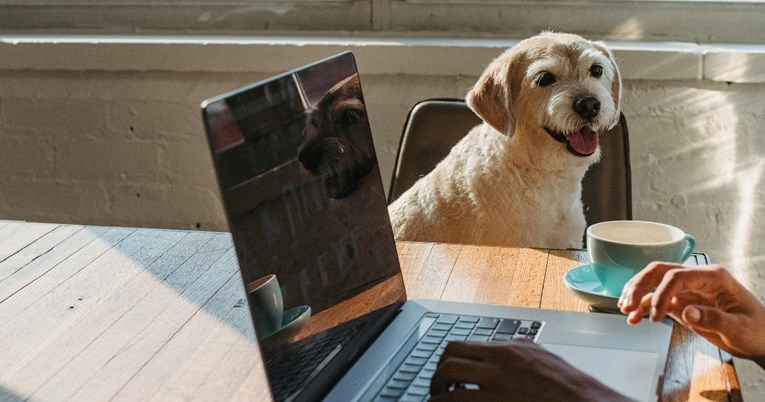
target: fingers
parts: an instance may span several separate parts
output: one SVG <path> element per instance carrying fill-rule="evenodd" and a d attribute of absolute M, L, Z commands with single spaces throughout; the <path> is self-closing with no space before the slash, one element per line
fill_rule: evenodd
<path fill-rule="evenodd" d="M 663 319 L 668 313 L 677 319 L 681 318 L 682 311 L 688 304 L 696 304 L 713 306 L 718 304 L 723 294 L 730 294 L 731 283 L 737 284 L 728 271 L 718 265 L 699 267 L 679 267 L 682 269 L 672 269 L 666 272 L 663 279 L 654 291 L 654 295 L 652 299 L 651 320 L 656 321 Z"/>
<path fill-rule="evenodd" d="M 699 325 L 703 326 L 702 321 L 702 314 L 698 307 L 692 306 L 687 306 L 682 313 L 682 318 L 683 322 L 692 327 Z"/>
<path fill-rule="evenodd" d="M 682 312 L 682 321 L 691 329 L 698 332 L 713 332 L 717 333 L 727 329 L 733 331 L 737 331 L 742 330 L 736 322 L 727 314 L 715 308 L 696 305 L 691 305 L 684 308 Z"/>
<path fill-rule="evenodd" d="M 669 315 L 709 341 L 732 354 L 740 357 L 765 356 L 765 342 L 761 336 L 765 328 L 765 306 L 724 268 L 718 265 L 695 267 L 684 267 L 677 264 L 669 264 L 657 262 L 649 265 L 626 284 L 619 301 L 620 310 L 627 315 L 627 322 L 634 325 L 640 322 L 647 312 L 652 321 L 658 321 Z"/>
<path fill-rule="evenodd" d="M 502 387 L 513 386 L 507 382 L 509 378 L 517 378 L 513 373 L 522 372 L 529 369 L 529 361 L 539 357 L 539 353 L 544 350 L 530 341 L 522 340 L 516 340 L 506 343 L 487 343 L 449 342 L 439 361 L 437 369 L 431 381 L 431 395 L 435 396 L 442 393 L 451 393 L 463 390 L 453 387 L 458 384 L 476 384 L 485 398 L 487 392 L 493 392 Z"/>
<path fill-rule="evenodd" d="M 682 265 L 671 263 L 657 262 L 653 262 L 630 279 L 625 285 L 619 300 L 618 305 L 623 313 L 627 314 L 641 306 L 642 298 L 659 285 L 667 272 L 674 269 L 682 268 Z"/>
<path fill-rule="evenodd" d="M 633 277 L 625 286 L 619 301 L 620 310 L 628 316 L 628 323 L 635 324 L 641 321 L 641 317 L 647 313 L 652 321 L 656 322 L 663 319 L 668 315 L 685 322 L 682 316 L 687 305 L 696 305 L 719 306 L 725 300 L 735 299 L 734 304 L 740 303 L 741 296 L 738 290 L 740 286 L 732 277 L 728 271 L 719 266 L 687 267 L 677 264 L 671 264 L 660 262 L 656 262 L 649 265 L 642 271 Z M 688 310 L 694 314 L 698 311 Z M 695 315 L 687 317 L 693 319 Z"/>
<path fill-rule="evenodd" d="M 449 392 L 445 392 L 437 394 L 432 394 L 428 400 L 428 402 L 495 402 L 523 400 L 523 398 L 516 395 L 492 391 L 487 391 L 480 389 L 457 388 Z"/>
<path fill-rule="evenodd" d="M 739 356 L 745 353 L 747 342 L 743 341 L 741 336 L 747 331 L 741 331 L 742 323 L 736 321 L 735 317 L 717 309 L 698 305 L 686 306 L 681 315 L 681 322 L 695 332 L 708 340 L 717 346 L 735 355 Z"/>
<path fill-rule="evenodd" d="M 543 350 L 540 346 L 529 340 L 525 339 L 518 339 L 507 343 L 480 343 L 452 341 L 447 345 L 442 355 L 439 365 L 446 360 L 453 357 L 485 362 L 494 362 L 510 360 L 521 362 L 527 362 L 534 357 L 538 350 Z"/>
<path fill-rule="evenodd" d="M 628 313 L 627 321 L 629 325 L 634 325 L 638 324 L 647 313 L 650 310 L 652 297 L 653 297 L 653 292 L 650 292 L 642 297 L 640 302 L 637 307 Z"/>
<path fill-rule="evenodd" d="M 481 386 L 497 381 L 496 377 L 499 372 L 496 368 L 497 351 L 499 344 L 482 344 L 454 341 L 447 345 L 439 361 L 437 369 L 431 381 L 431 395 L 449 391 L 454 384 L 475 384 Z"/>
<path fill-rule="evenodd" d="M 727 271 L 719 266 L 697 267 L 687 267 L 673 263 L 653 262 L 626 283 L 619 301 L 620 310 L 627 315 L 639 308 L 645 314 L 644 297 L 652 292 L 651 305 L 648 311 L 651 320 L 655 322 L 660 320 L 669 314 L 678 319 L 683 307 L 695 299 L 703 298 L 711 300 L 726 286 L 727 282 L 723 276 L 728 275 Z M 710 287 L 710 283 L 715 285 Z"/>
<path fill-rule="evenodd" d="M 485 360 L 493 356 L 494 353 L 490 347 L 490 344 L 480 344 L 465 342 L 454 341 L 448 343 L 442 355 L 439 365 L 448 358 L 453 357 L 469 359 L 481 361 Z"/>
<path fill-rule="evenodd" d="M 698 278 L 699 272 L 697 271 L 676 269 L 668 271 L 662 281 L 655 289 L 650 312 L 650 318 L 653 322 L 657 322 L 665 317 L 674 306 L 676 312 L 680 313 L 684 307 L 678 302 L 685 299 L 684 294 L 684 288 L 693 288 L 693 280 Z M 706 280 L 712 279 L 707 276 Z"/>
<path fill-rule="evenodd" d="M 436 393 L 431 386 L 430 397 L 427 402 L 443 402 L 462 401 L 466 401 L 470 400 L 471 396 L 471 392 L 465 389 L 456 389 L 450 392 L 442 392 Z"/>
<path fill-rule="evenodd" d="M 442 356 L 437 370 L 431 380 L 431 394 L 434 395 L 439 393 L 448 392 L 453 385 L 458 384 L 479 384 L 483 381 L 490 375 L 492 370 L 491 366 L 481 362 L 458 357 L 446 357 Z"/>

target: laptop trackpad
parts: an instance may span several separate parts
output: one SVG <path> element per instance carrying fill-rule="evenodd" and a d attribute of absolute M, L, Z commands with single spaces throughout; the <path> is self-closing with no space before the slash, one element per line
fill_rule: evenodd
<path fill-rule="evenodd" d="M 558 355 L 575 367 L 588 374 L 598 379 L 603 383 L 631 398 L 641 401 L 656 399 L 655 388 L 653 383 L 658 357 L 657 353 L 640 351 L 622 350 L 581 346 L 554 344 L 541 344 L 544 348 Z"/>

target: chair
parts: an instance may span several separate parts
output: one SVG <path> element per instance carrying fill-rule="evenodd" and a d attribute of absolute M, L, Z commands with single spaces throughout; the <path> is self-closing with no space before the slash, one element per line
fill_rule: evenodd
<path fill-rule="evenodd" d="M 448 153 L 453 146 L 473 127 L 481 122 L 480 118 L 474 114 L 463 100 L 449 99 L 432 99 L 419 102 L 410 111 L 407 117 L 400 142 L 388 194 L 388 203 L 396 199 L 420 178 L 432 170 Z M 582 181 L 582 198 L 587 226 L 603 221 L 612 220 L 632 220 L 631 170 L 630 165 L 628 130 L 625 117 L 622 113 L 618 124 L 600 137 L 601 155 L 600 161 L 589 168 Z"/>

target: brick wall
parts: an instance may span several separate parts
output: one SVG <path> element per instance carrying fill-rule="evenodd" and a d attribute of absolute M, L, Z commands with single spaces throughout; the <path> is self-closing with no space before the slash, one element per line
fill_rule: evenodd
<path fill-rule="evenodd" d="M 261 78 L 263 74 L 136 72 L 29 71 L 25 72 L 0 72 L 0 169 L 4 177 L 1 183 L 0 216 L 13 219 L 225 230 L 226 225 L 219 203 L 198 106 L 203 99 Z M 673 223 L 699 236 L 700 246 L 712 253 L 713 261 L 732 261 L 742 244 L 733 244 L 736 231 L 742 230 L 741 213 L 752 213 L 752 223 L 761 217 L 761 207 L 742 205 L 747 199 L 762 200 L 761 156 L 765 149 L 760 131 L 765 116 L 763 84 L 736 84 L 693 82 L 626 81 L 624 107 L 631 133 L 635 217 Z M 462 97 L 476 77 L 370 75 L 362 77 L 384 181 L 387 185 L 405 115 L 412 103 L 428 97 Z M 749 224 L 748 232 L 758 233 L 759 228 Z"/>
<path fill-rule="evenodd" d="M 155 74 L 80 72 L 0 73 L 0 145 L 0 169 L 5 173 L 1 185 L 0 214 L 9 218 L 124 225 L 191 227 L 199 226 L 210 229 L 223 229 L 222 215 L 217 204 L 206 146 L 200 131 L 197 94 L 193 93 L 197 78 L 176 76 L 159 77 Z"/>

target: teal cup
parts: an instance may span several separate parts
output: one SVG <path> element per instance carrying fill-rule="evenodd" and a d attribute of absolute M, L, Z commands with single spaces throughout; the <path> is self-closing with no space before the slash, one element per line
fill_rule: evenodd
<path fill-rule="evenodd" d="M 694 249 L 696 242 L 694 237 L 680 229 L 670 225 L 654 222 L 626 220 L 622 221 L 608 221 L 591 225 L 586 232 L 586 246 L 595 274 L 609 295 L 616 297 L 620 295 L 626 282 L 650 263 L 656 261 L 683 263 L 690 257 Z"/>
<path fill-rule="evenodd" d="M 281 328 L 284 312 L 282 291 L 276 276 L 273 274 L 269 274 L 250 283 L 245 286 L 247 294 L 251 314 L 254 318 L 256 330 L 259 337 L 263 339 L 274 333 Z"/>

